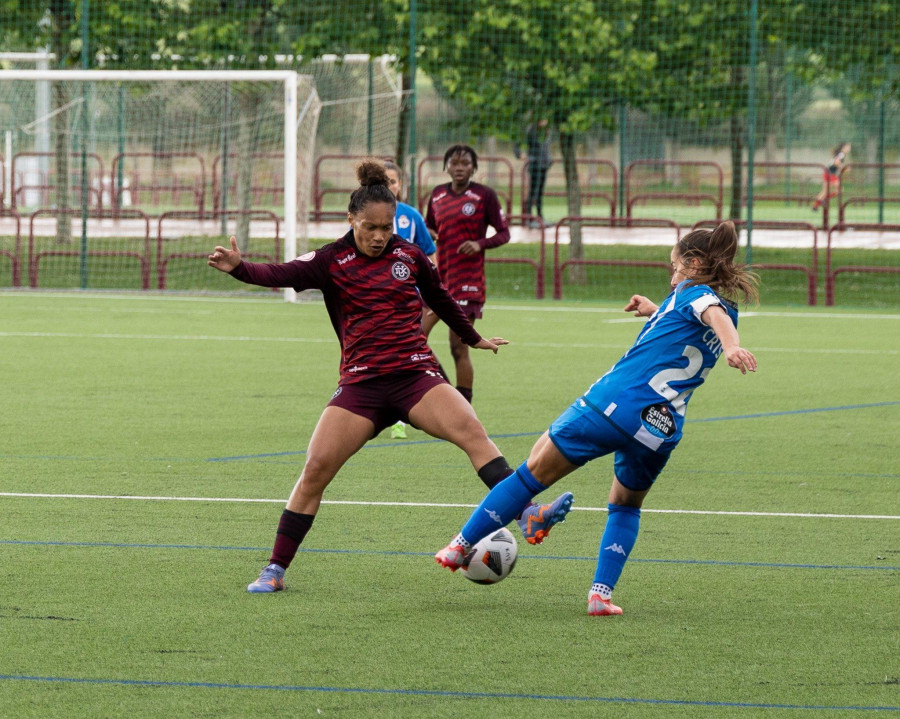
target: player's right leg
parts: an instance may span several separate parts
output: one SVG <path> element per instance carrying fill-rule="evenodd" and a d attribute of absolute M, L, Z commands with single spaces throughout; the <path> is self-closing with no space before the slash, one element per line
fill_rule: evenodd
<path fill-rule="evenodd" d="M 329 405 L 324 410 L 310 440 L 306 462 L 279 521 L 276 537 L 269 563 L 262 571 L 258 579 L 247 586 L 250 593 L 270 593 L 284 589 L 283 572 L 289 567 L 314 520 L 325 489 L 346 461 L 354 454 L 371 438 L 375 426 L 372 420 L 341 407 Z"/>

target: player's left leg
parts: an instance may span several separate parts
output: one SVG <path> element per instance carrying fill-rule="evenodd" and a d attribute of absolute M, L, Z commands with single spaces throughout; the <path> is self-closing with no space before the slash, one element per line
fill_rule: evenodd
<path fill-rule="evenodd" d="M 648 449 L 631 446 L 616 453 L 615 474 L 609 497 L 607 522 L 599 545 L 597 566 L 588 598 L 588 614 L 594 616 L 619 615 L 623 610 L 611 602 L 611 596 L 637 539 L 640 521 L 640 508 L 651 486 L 668 460 L 668 454 L 658 454 Z"/>
<path fill-rule="evenodd" d="M 455 362 L 456 390 L 471 404 L 473 395 L 474 369 L 470 354 L 470 348 L 451 330 L 449 334 L 450 346 L 451 354 Z"/>

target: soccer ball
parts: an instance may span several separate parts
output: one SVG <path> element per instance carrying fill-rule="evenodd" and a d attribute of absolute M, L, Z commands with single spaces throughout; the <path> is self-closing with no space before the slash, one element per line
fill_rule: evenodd
<path fill-rule="evenodd" d="M 503 528 L 484 538 L 474 545 L 467 556 L 461 570 L 462 574 L 471 581 L 481 584 L 491 584 L 499 582 L 508 576 L 512 570 L 517 560 L 517 543 L 509 529 Z"/>

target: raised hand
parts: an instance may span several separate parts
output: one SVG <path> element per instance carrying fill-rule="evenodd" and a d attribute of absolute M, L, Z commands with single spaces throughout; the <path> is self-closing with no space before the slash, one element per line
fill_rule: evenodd
<path fill-rule="evenodd" d="M 231 249 L 227 249 L 222 246 L 217 246 L 214 250 L 208 257 L 208 265 L 223 272 L 228 273 L 234 270 L 241 262 L 241 253 L 238 247 L 235 236 L 231 236 L 230 241 Z"/>

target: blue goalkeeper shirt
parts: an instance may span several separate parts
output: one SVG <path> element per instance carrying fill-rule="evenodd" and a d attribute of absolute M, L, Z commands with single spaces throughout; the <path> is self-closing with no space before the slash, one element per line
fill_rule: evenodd
<path fill-rule="evenodd" d="M 634 344 L 614 366 L 591 386 L 583 398 L 586 403 L 605 416 L 622 431 L 654 451 L 670 452 L 681 438 L 686 407 L 693 391 L 704 382 L 722 351 L 722 345 L 713 329 L 701 321 L 701 314 L 711 306 L 719 305 L 726 311 L 736 327 L 739 315 L 735 304 L 721 297 L 706 285 L 688 286 L 687 280 L 679 284 L 649 319 L 638 335 Z"/>
<path fill-rule="evenodd" d="M 407 241 L 417 245 L 429 256 L 436 252 L 436 247 L 421 215 L 416 209 L 409 205 L 398 201 L 394 221 L 394 233 Z"/>

